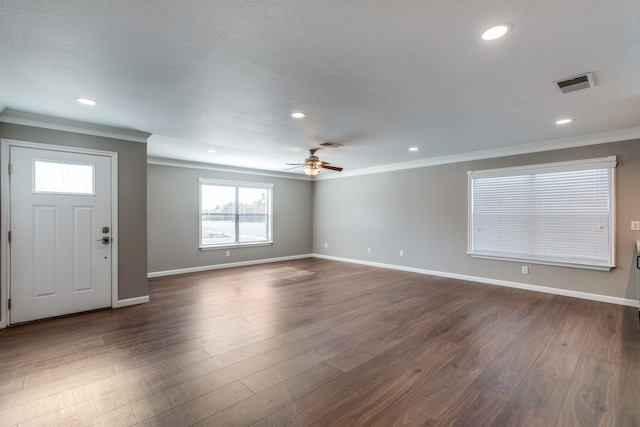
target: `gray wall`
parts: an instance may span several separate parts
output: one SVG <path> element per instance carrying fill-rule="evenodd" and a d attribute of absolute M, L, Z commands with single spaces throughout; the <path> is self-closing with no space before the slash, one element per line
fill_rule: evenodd
<path fill-rule="evenodd" d="M 154 273 L 232 263 L 310 254 L 312 250 L 312 182 L 292 179 L 171 166 L 148 164 L 148 228 L 149 272 Z M 273 183 L 273 210 L 274 214 L 273 233 L 274 245 L 226 249 L 206 250 L 198 250 L 199 212 L 199 178 L 209 178 L 248 182 Z M 225 257 L 226 250 L 230 250 L 231 256 Z"/>
<path fill-rule="evenodd" d="M 0 138 L 109 151 L 118 152 L 118 199 L 119 213 L 118 220 L 119 232 L 117 237 L 119 242 L 118 285 L 118 298 L 121 300 L 148 295 L 147 278 L 147 241 L 146 184 L 146 144 L 115 139 L 4 123 L 0 123 Z"/>
<path fill-rule="evenodd" d="M 629 141 L 616 143 L 428 167 L 328 180 L 316 181 L 314 189 L 314 253 L 331 256 L 455 274 L 509 281 L 622 298 L 638 299 L 638 271 L 635 267 L 635 240 L 640 238 L 640 231 L 630 231 L 630 220 L 640 220 L 640 141 Z M 616 183 L 617 196 L 616 211 L 617 232 L 616 257 L 617 267 L 609 272 L 529 264 L 529 275 L 521 275 L 521 263 L 472 258 L 467 255 L 467 171 L 603 157 L 617 154 Z M 404 250 L 404 257 L 399 256 L 399 250 Z M 372 254 L 367 254 L 367 248 L 372 248 Z"/>

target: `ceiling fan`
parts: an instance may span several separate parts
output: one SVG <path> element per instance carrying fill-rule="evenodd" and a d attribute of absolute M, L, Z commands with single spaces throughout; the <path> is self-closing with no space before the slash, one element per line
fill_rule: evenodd
<path fill-rule="evenodd" d="M 303 164 L 295 164 L 287 163 L 287 165 L 291 165 L 295 167 L 302 167 L 306 175 L 310 176 L 314 176 L 318 174 L 321 169 L 327 169 L 339 172 L 344 169 L 341 167 L 331 166 L 328 162 L 324 162 L 319 159 L 315 154 L 320 148 L 312 148 L 308 150 L 309 152 L 309 157 L 306 158 Z"/>

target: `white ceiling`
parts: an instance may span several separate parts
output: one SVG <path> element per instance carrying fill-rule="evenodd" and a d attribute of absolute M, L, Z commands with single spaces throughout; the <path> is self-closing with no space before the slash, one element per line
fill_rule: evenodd
<path fill-rule="evenodd" d="M 307 157 L 306 149 L 328 140 L 344 144 L 344 148 L 318 151 L 319 158 L 350 171 L 398 163 L 420 161 L 488 150 L 545 147 L 557 140 L 580 141 L 590 135 L 640 128 L 640 2 L 636 0 L 484 0 L 480 1 L 304 0 L 291 1 L 149 0 L 0 0 L 0 110 L 4 108 L 149 132 L 148 154 L 152 156 L 278 171 Z M 597 87 L 562 95 L 551 82 L 585 72 L 593 72 Z M 480 34 L 489 27 L 506 21 L 513 29 L 504 38 L 491 42 L 481 41 Z M 98 100 L 97 107 L 85 107 L 74 102 L 78 95 Z M 308 117 L 296 120 L 289 116 L 292 111 L 305 111 Z M 569 125 L 557 126 L 555 120 L 566 117 L 576 119 Z M 421 147 L 417 153 L 408 152 L 410 146 Z"/>

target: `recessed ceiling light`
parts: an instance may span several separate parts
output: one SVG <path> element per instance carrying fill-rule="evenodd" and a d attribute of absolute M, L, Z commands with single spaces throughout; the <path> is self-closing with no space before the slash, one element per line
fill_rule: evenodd
<path fill-rule="evenodd" d="M 557 125 L 561 125 L 570 123 L 574 120 L 570 118 L 566 118 L 566 119 L 557 120 L 556 123 Z"/>
<path fill-rule="evenodd" d="M 291 117 L 296 118 L 302 118 L 306 117 L 306 114 L 303 112 L 293 112 L 291 115 Z"/>
<path fill-rule="evenodd" d="M 409 151 L 414 152 L 419 151 L 419 147 L 411 147 L 410 146 Z"/>
<path fill-rule="evenodd" d="M 510 24 L 500 24 L 489 29 L 485 31 L 482 35 L 482 39 L 488 41 L 494 40 L 499 38 L 505 35 L 510 29 Z"/>
<path fill-rule="evenodd" d="M 218 151 L 211 149 L 206 151 L 209 153 L 215 153 Z"/>
<path fill-rule="evenodd" d="M 84 105 L 93 106 L 97 105 L 97 101 L 87 98 L 79 97 L 75 99 L 77 99 L 77 102 Z"/>

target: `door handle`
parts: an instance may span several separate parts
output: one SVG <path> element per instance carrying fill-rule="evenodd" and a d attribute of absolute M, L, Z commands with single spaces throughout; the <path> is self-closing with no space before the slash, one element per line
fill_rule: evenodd
<path fill-rule="evenodd" d="M 110 237 L 106 236 L 105 237 L 101 237 L 103 238 L 96 240 L 103 243 L 104 244 L 109 244 L 111 240 Z"/>
<path fill-rule="evenodd" d="M 637 265 L 636 265 L 639 270 L 640 268 L 640 254 L 638 257 L 637 255 L 636 263 L 637 261 Z"/>

